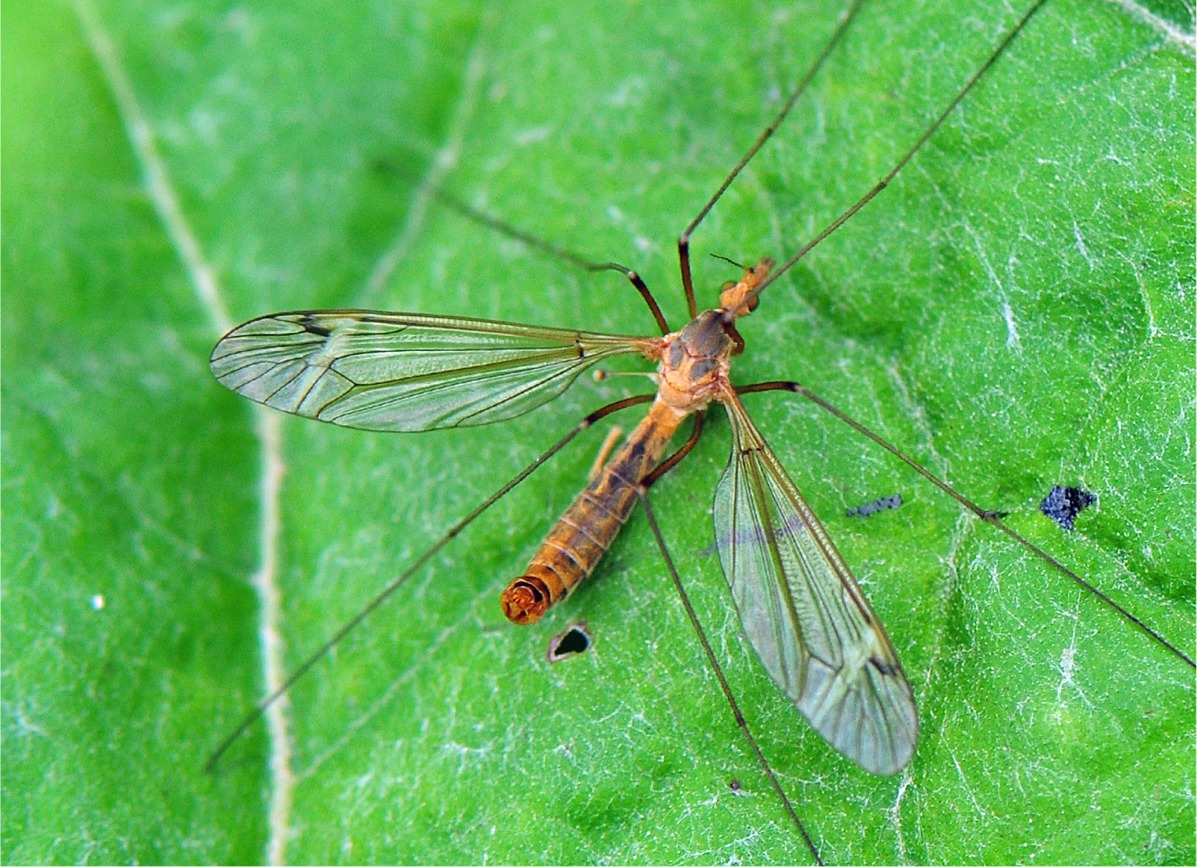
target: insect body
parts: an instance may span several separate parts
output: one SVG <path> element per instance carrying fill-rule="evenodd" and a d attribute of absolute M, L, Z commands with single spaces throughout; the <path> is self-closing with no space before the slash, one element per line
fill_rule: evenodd
<path fill-rule="evenodd" d="M 600 475 L 571 505 L 533 560 L 526 574 L 512 583 L 502 595 L 503 612 L 515 623 L 533 623 L 589 574 L 637 502 L 636 490 L 663 456 L 667 442 L 685 418 L 716 401 L 725 404 L 735 435 L 734 452 L 716 497 L 716 532 L 734 540 L 720 546 L 722 563 L 747 635 L 771 676 L 828 742 L 869 772 L 893 774 L 907 764 L 916 745 L 917 721 L 912 693 L 889 640 L 838 551 L 745 412 L 730 381 L 730 357 L 743 345 L 733 323 L 753 308 L 744 300 L 768 273 L 773 261 L 764 260 L 721 294 L 721 308 L 702 313 L 680 331 L 648 344 L 645 354 L 659 361 L 659 390 L 648 415 Z"/>
<path fill-rule="evenodd" d="M 660 387 L 649 415 L 592 486 L 569 509 L 527 571 L 504 595 L 506 609 L 518 620 L 531 620 L 589 574 L 647 486 L 679 455 L 663 459 L 669 438 L 689 414 L 699 419 L 708 402 L 724 403 L 731 425 L 735 448 L 715 494 L 716 547 L 748 638 L 771 676 L 826 739 L 862 767 L 889 774 L 907 765 L 916 740 L 917 723 L 909 687 L 888 640 L 846 565 L 740 404 L 740 395 L 782 384 L 732 387 L 724 369 L 741 346 L 733 323 L 760 291 L 760 284 L 712 314 L 695 315 L 687 249 L 681 248 L 683 279 L 693 321 L 679 332 L 670 332 L 656 310 L 664 337 L 640 338 L 454 317 L 351 310 L 276 314 L 251 321 L 230 332 L 212 352 L 212 369 L 222 383 L 267 406 L 341 425 L 372 430 L 416 431 L 486 424 L 514 418 L 556 397 L 582 372 L 600 360 L 623 354 L 645 356 L 659 363 Z M 573 438 L 579 427 L 458 523 L 370 603 L 367 614 L 490 504 Z M 879 185 L 765 280 L 786 269 L 873 197 L 919 149 L 917 143 Z M 365 616 L 365 612 L 337 631 L 267 702 L 283 692 L 324 652 Z M 976 804 L 970 779 L 948 747 L 941 755 Z M 984 521 L 994 518 L 914 466 Z M 716 195 L 715 200 L 776 124 L 769 128 Z M 960 725 L 961 738 L 977 741 L 974 729 Z M 684 240 L 714 202 L 714 198 L 682 236 Z M 590 423 L 615 405 L 587 418 Z M 943 117 L 920 140 L 925 142 Z"/>
<path fill-rule="evenodd" d="M 725 405 L 734 431 L 734 452 L 716 493 L 715 516 L 718 537 L 733 540 L 720 546 L 721 562 L 747 634 L 769 674 L 827 741 L 871 773 L 893 774 L 907 764 L 915 747 L 917 723 L 912 693 L 889 640 L 840 554 L 749 418 L 730 381 L 730 359 L 743 345 L 734 321 L 755 307 L 756 292 L 774 263 L 766 259 L 721 294 L 720 307 L 698 315 L 680 331 L 657 338 L 619 337 L 507 324 L 366 312 L 309 312 L 262 317 L 231 331 L 212 352 L 212 371 L 222 383 L 259 402 L 297 414 L 367 429 L 410 430 L 493 421 L 533 408 L 604 354 L 635 351 L 658 362 L 659 389 L 646 418 L 556 525 L 526 571 L 501 595 L 504 614 L 515 623 L 533 623 L 588 576 L 632 511 L 644 486 L 682 422 L 714 401 Z"/>
<path fill-rule="evenodd" d="M 723 307 L 704 312 L 679 332 L 643 344 L 645 357 L 658 361 L 659 390 L 647 416 L 591 485 L 572 504 L 533 559 L 526 574 L 512 583 L 504 592 L 501 601 L 505 615 L 516 624 L 536 623 L 549 606 L 566 597 L 593 569 L 637 502 L 637 488 L 661 460 L 669 441 L 687 417 L 706 408 L 712 400 L 729 401 L 733 393 L 729 379 L 730 357 L 735 346 L 734 317 L 749 310 L 738 306 L 737 299 L 759 283 L 773 263 L 769 259 L 747 271 L 743 280 L 723 293 Z"/>
<path fill-rule="evenodd" d="M 630 515 L 637 501 L 637 486 L 657 466 L 674 434 L 688 415 L 658 399 L 652 404 L 649 414 L 632 433 L 625 444 L 604 467 L 596 479 L 583 491 L 553 528 L 525 572 L 504 590 L 500 600 L 505 616 L 515 624 L 530 624 L 537 622 L 549 607 L 567 597 L 592 571 Z"/>

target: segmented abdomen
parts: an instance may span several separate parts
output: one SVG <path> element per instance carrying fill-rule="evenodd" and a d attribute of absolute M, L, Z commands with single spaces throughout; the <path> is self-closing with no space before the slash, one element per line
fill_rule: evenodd
<path fill-rule="evenodd" d="M 685 416 L 659 402 L 655 402 L 646 417 L 595 479 L 574 501 L 550 532 L 524 574 L 505 589 L 500 600 L 505 616 L 516 624 L 529 624 L 538 621 L 549 607 L 568 596 L 593 570 L 628 518 L 638 499 L 637 485 L 660 461 L 668 443 Z"/>

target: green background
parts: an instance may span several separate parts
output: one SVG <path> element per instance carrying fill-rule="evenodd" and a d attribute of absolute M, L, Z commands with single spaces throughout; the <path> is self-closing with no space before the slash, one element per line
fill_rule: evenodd
<path fill-rule="evenodd" d="M 264 688 L 254 575 L 263 560 L 263 430 L 277 431 L 284 470 L 272 570 L 285 665 L 290 668 L 452 523 L 593 407 L 652 384 L 625 376 L 580 384 L 549 406 L 498 428 L 386 437 L 262 415 L 211 379 L 205 362 L 221 323 L 290 307 L 372 306 L 648 334 L 652 320 L 620 277 L 582 274 L 425 201 L 419 183 L 433 177 L 486 211 L 591 256 L 636 266 L 680 324 L 674 240 L 830 35 L 840 4 L 450 4 L 5 3 L 3 133 L 3 860 L 8 863 L 261 861 L 269 853 L 295 862 L 788 862 L 809 860 L 732 721 L 666 578 L 642 515 L 634 517 L 591 583 L 534 629 L 503 622 L 495 599 L 581 484 L 604 432 L 596 429 L 469 529 L 292 693 L 289 771 L 272 773 L 264 728 L 234 747 L 214 776 L 200 771 L 207 754 Z M 748 323 L 736 381 L 796 377 L 906 449 L 1194 653 L 1194 73 L 1192 26 L 1182 5 L 1134 16 L 1115 5 L 1053 1 L 890 189 L 770 291 Z M 698 450 L 653 492 L 666 536 L 755 733 L 829 862 L 1194 862 L 1194 672 L 834 420 L 793 396 L 749 397 L 748 409 L 833 535 L 888 628 L 920 703 L 920 748 L 904 776 L 873 779 L 828 750 L 760 671 L 743 643 L 711 546 L 710 503 L 730 438 L 719 412 Z M 696 282 L 704 300 L 736 272 L 707 253 L 745 260 L 793 251 L 889 169 L 1014 19 L 986 4 L 867 4 L 852 32 L 784 128 L 695 236 Z M 1101 498 L 1068 536 L 1036 512 L 1054 483 L 1085 485 Z M 210 298 L 149 188 L 172 193 L 217 295 Z M 576 618 L 586 620 L 595 649 L 555 666 L 542 657 L 550 637 Z M 841 517 L 845 508 L 898 491 L 907 505 L 864 521 Z M 157 156 L 145 158 L 133 112 L 141 115 Z"/>

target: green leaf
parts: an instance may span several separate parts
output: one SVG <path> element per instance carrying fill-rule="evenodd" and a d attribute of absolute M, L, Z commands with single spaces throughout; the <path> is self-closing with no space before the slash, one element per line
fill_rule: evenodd
<path fill-rule="evenodd" d="M 431 176 L 487 212 L 590 257 L 634 265 L 681 324 L 674 241 L 829 38 L 841 4 L 810 0 L 773 12 L 714 4 L 323 4 L 6 4 L 4 11 L 4 698 L 3 861 L 39 862 L 361 862 L 798 862 L 810 860 L 735 725 L 672 591 L 642 515 L 635 515 L 592 581 L 535 628 L 508 626 L 496 599 L 582 484 L 604 433 L 595 429 L 464 532 L 293 690 L 287 716 L 288 770 L 271 770 L 271 734 L 260 726 L 207 775 L 204 759 L 264 690 L 255 574 L 265 559 L 281 600 L 277 630 L 291 668 L 470 509 L 596 406 L 652 384 L 629 376 L 582 383 L 549 406 L 494 429 L 379 436 L 287 418 L 268 423 L 206 372 L 224 306 L 235 321 L 279 309 L 361 305 L 638 333 L 652 331 L 648 312 L 618 275 L 586 275 L 425 200 L 419 182 Z M 930 466 L 1192 655 L 1194 626 L 1194 69 L 1191 13 L 1168 5 L 1136 18 L 1126 7 L 1052 0 L 889 189 L 764 295 L 734 373 L 738 382 L 795 377 Z M 754 734 L 828 862 L 1194 862 L 1193 670 L 1118 616 L 810 404 L 779 394 L 748 397 L 748 408 L 856 571 L 903 659 L 920 707 L 921 743 L 905 775 L 874 779 L 831 752 L 766 678 L 744 645 L 711 547 L 710 505 L 730 436 L 718 410 L 700 447 L 652 491 L 665 534 Z M 994 46 L 1015 15 L 985 4 L 870 3 L 788 121 L 695 234 L 694 267 L 702 304 L 737 271 L 708 253 L 745 261 L 794 251 L 886 173 Z M 1100 496 L 1068 535 L 1037 512 L 1051 484 L 1080 484 Z M 550 637 L 580 618 L 595 641 L 590 652 L 551 666 L 543 657 Z M 261 431 L 276 423 L 285 473 L 276 498 L 268 497 Z M 861 522 L 844 509 L 897 491 L 906 505 Z M 277 544 L 264 546 L 261 523 L 272 504 L 279 508 Z M 176 198 L 180 223 L 163 216 L 164 194 Z"/>

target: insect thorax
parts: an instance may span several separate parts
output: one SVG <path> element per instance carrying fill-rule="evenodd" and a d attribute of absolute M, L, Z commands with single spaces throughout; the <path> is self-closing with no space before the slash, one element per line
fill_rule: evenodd
<path fill-rule="evenodd" d="M 730 386 L 728 381 L 729 359 L 736 345 L 727 332 L 723 310 L 709 310 L 700 314 L 681 330 L 665 337 L 658 373 L 660 379 L 659 398 L 681 412 L 688 414 L 705 408 L 712 399 L 717 399 Z"/>

